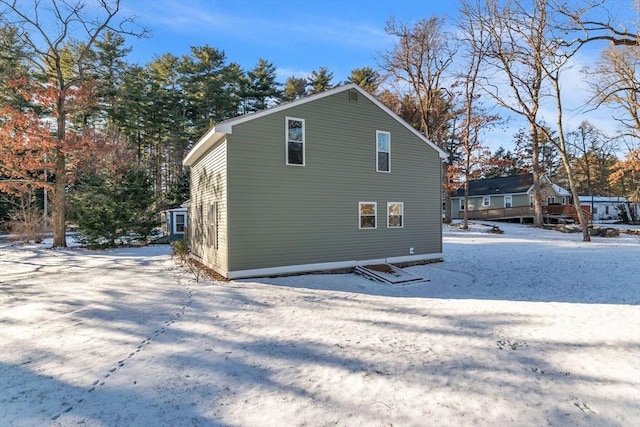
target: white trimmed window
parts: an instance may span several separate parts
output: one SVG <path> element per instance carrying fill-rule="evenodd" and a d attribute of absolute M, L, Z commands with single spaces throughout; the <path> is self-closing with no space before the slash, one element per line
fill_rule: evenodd
<path fill-rule="evenodd" d="M 459 201 L 459 210 L 461 211 L 465 210 L 465 199 L 463 198 L 462 197 Z"/>
<path fill-rule="evenodd" d="M 373 228 L 374 230 L 377 226 L 376 221 L 376 211 L 377 206 L 376 202 L 359 202 L 359 228 L 362 229 Z"/>
<path fill-rule="evenodd" d="M 287 117 L 286 120 L 286 164 L 290 165 L 305 166 L 305 138 L 304 119 L 300 119 Z"/>
<path fill-rule="evenodd" d="M 486 207 L 489 206 L 490 206 L 490 196 L 483 196 L 482 205 Z"/>
<path fill-rule="evenodd" d="M 379 172 L 390 172 L 390 133 L 382 131 L 376 131 L 376 170 Z"/>
<path fill-rule="evenodd" d="M 387 202 L 387 220 L 388 218 L 387 227 L 390 228 L 402 228 L 404 223 L 403 220 L 403 202 Z"/>
<path fill-rule="evenodd" d="M 511 208 L 512 208 L 512 195 L 505 195 L 504 198 L 504 207 L 508 209 Z"/>
<path fill-rule="evenodd" d="M 186 221 L 186 214 L 182 213 L 176 213 L 174 219 L 175 217 L 174 228 L 174 233 L 184 233 L 185 229 Z"/>
<path fill-rule="evenodd" d="M 207 235 L 208 239 L 207 244 L 215 249 L 218 249 L 218 202 L 214 201 L 208 205 L 207 218 Z"/>

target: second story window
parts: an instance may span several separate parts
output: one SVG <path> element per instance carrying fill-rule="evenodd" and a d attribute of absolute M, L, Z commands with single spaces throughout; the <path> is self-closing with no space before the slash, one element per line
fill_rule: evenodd
<path fill-rule="evenodd" d="M 376 131 L 376 170 L 379 172 L 390 172 L 390 132 Z"/>
<path fill-rule="evenodd" d="M 302 119 L 291 118 L 287 117 L 286 120 L 286 165 L 294 165 L 305 166 L 305 139 L 304 120 Z"/>

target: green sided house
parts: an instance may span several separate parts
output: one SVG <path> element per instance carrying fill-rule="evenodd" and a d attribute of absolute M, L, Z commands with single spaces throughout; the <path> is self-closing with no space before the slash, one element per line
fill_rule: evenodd
<path fill-rule="evenodd" d="M 347 268 L 374 263 L 403 263 L 442 258 L 441 199 L 441 162 L 445 155 L 441 150 L 360 87 L 350 84 L 256 113 L 241 116 L 218 124 L 204 135 L 186 156 L 183 163 L 191 168 L 188 240 L 192 256 L 227 278 L 241 278 Z"/>
<path fill-rule="evenodd" d="M 467 208 L 467 219 L 479 219 L 532 222 L 534 215 L 533 207 L 535 194 L 534 190 L 533 173 L 523 175 L 491 178 L 469 181 L 469 198 L 465 207 L 464 188 L 459 188 L 451 197 L 452 219 L 462 219 Z M 541 178 L 540 195 L 543 206 L 543 217 L 546 222 L 564 222 L 578 220 L 572 201 L 571 192 L 551 182 L 544 174 Z M 583 209 L 587 218 L 590 218 L 589 209 Z"/>

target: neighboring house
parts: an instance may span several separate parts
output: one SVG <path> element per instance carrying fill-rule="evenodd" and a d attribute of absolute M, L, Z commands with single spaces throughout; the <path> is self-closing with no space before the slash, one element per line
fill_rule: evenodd
<path fill-rule="evenodd" d="M 237 278 L 347 268 L 370 263 L 402 263 L 442 258 L 442 231 L 440 214 L 442 151 L 372 96 L 354 84 L 339 87 L 286 104 L 219 123 L 201 138 L 184 159 L 184 164 L 191 167 L 189 222 L 188 237 L 191 255 L 227 278 Z"/>
<path fill-rule="evenodd" d="M 534 190 L 532 173 L 523 175 L 475 180 L 469 182 L 469 194 L 468 205 L 465 207 L 464 199 L 464 188 L 458 189 L 452 196 L 452 219 L 463 219 L 464 209 L 468 209 L 468 219 L 483 219 L 516 220 L 527 222 L 533 219 Z M 565 189 L 551 182 L 546 175 L 542 177 L 541 196 L 544 207 L 543 214 L 547 220 L 566 220 L 570 218 L 575 219 L 575 210 L 569 206 L 572 202 L 571 193 Z"/>
<path fill-rule="evenodd" d="M 623 197 L 615 197 L 579 195 L 581 205 L 589 207 L 592 213 L 594 222 L 601 221 L 620 220 L 623 216 L 623 212 L 627 211 L 627 216 L 631 214 L 630 210 L 635 210 L 635 218 L 640 217 L 640 206 L 630 203 Z"/>
<path fill-rule="evenodd" d="M 185 231 L 187 227 L 188 209 L 187 207 L 188 203 L 186 203 L 177 208 L 169 209 L 161 211 L 161 214 L 162 239 L 170 241 L 179 240 L 185 238 Z"/>

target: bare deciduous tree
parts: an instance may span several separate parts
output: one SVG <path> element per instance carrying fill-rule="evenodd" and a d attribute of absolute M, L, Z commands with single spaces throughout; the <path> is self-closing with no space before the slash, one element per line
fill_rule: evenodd
<path fill-rule="evenodd" d="M 605 104 L 621 114 L 613 116 L 620 124 L 622 128 L 621 136 L 625 136 L 640 140 L 640 47 L 620 46 L 610 46 L 602 52 L 600 60 L 593 69 L 585 69 L 592 95 L 590 102 L 595 108 Z"/>
<path fill-rule="evenodd" d="M 27 1 L 0 0 L 0 24 L 17 28 L 20 42 L 29 54 L 27 58 L 33 68 L 40 74 L 48 87 L 55 89 L 56 99 L 53 115 L 56 121 L 55 134 L 56 143 L 54 148 L 48 155 L 53 164 L 52 171 L 55 177 L 55 183 L 53 187 L 53 247 L 66 247 L 66 199 L 65 192 L 70 158 L 66 148 L 69 136 L 67 130 L 71 114 L 68 108 L 69 98 L 74 89 L 86 81 L 85 68 L 92 48 L 100 35 L 109 30 L 119 34 L 144 35 L 145 31 L 136 32 L 127 28 L 133 22 L 128 17 L 118 23 L 115 18 L 120 11 L 120 0 L 99 0 L 90 9 L 92 15 L 88 14 L 86 4 L 79 0 L 34 0 L 30 5 Z"/>
<path fill-rule="evenodd" d="M 427 20 L 423 19 L 411 26 L 401 23 L 397 23 L 393 18 L 387 21 L 385 32 L 397 39 L 397 44 L 391 50 L 381 54 L 381 68 L 386 72 L 390 82 L 403 87 L 408 87 L 415 98 L 420 114 L 420 131 L 428 138 L 437 144 L 444 140 L 449 130 L 449 121 L 446 112 L 447 105 L 441 101 L 447 98 L 444 84 L 445 74 L 453 62 L 458 48 L 458 44 L 453 37 L 448 36 L 443 30 L 444 20 L 435 15 Z"/>
<path fill-rule="evenodd" d="M 488 49 L 484 59 L 485 68 L 483 75 L 479 77 L 481 86 L 493 99 L 496 103 L 512 113 L 524 118 L 528 122 L 532 149 L 532 170 L 534 181 L 534 226 L 543 226 L 543 215 L 541 195 L 541 177 L 543 173 L 539 164 L 539 135 L 538 128 L 539 112 L 544 95 L 543 90 L 544 71 L 543 62 L 554 60 L 545 56 L 544 42 L 547 34 L 547 11 L 544 0 L 534 0 L 530 2 L 523 0 L 509 0 L 505 1 L 491 0 L 465 0 L 463 12 L 467 14 L 469 21 L 475 21 L 474 27 L 479 31 L 484 31 L 490 41 L 487 46 L 473 46 L 477 49 Z"/>
<path fill-rule="evenodd" d="M 566 41 L 579 47 L 585 44 L 600 41 L 607 41 L 616 46 L 640 46 L 640 35 L 632 23 L 628 26 L 616 20 L 614 16 L 608 11 L 607 5 L 614 3 L 607 0 L 595 0 L 587 3 L 580 7 L 576 6 L 575 2 L 565 2 L 559 1 L 554 4 L 554 9 L 558 14 L 568 19 L 558 28 L 565 34 L 570 34 L 574 37 Z M 640 12 L 640 2 L 636 0 L 628 0 L 630 9 L 635 9 L 636 13 Z M 622 6 L 623 1 L 617 5 Z"/>
<path fill-rule="evenodd" d="M 461 125 L 456 129 L 460 139 L 460 149 L 462 156 L 458 169 L 462 172 L 464 193 L 463 229 L 468 229 L 468 215 L 469 183 L 474 168 L 480 163 L 486 163 L 491 155 L 481 144 L 480 137 L 480 132 L 500 120 L 498 116 L 487 114 L 480 106 L 480 89 L 478 80 L 485 57 L 488 53 L 491 41 L 477 16 L 474 16 L 475 11 L 468 3 L 463 1 L 458 26 L 459 32 L 465 40 L 464 44 L 466 48 L 463 52 L 464 64 L 464 71 L 460 73 L 459 78 L 462 89 Z"/>
<path fill-rule="evenodd" d="M 444 32 L 444 19 L 433 15 L 431 18 L 418 21 L 412 26 L 397 22 L 393 18 L 388 20 L 385 29 L 388 34 L 396 38 L 397 42 L 394 48 L 380 55 L 380 67 L 386 74 L 387 81 L 396 88 L 398 104 L 408 113 L 413 109 L 405 101 L 412 101 L 417 108 L 417 115 L 403 116 L 428 138 L 451 156 L 452 128 L 452 115 L 453 93 L 445 86 L 446 74 L 454 61 L 459 44 L 456 38 Z M 443 182 L 446 182 L 449 160 L 443 167 Z M 450 207 L 450 193 L 445 191 L 445 205 Z M 446 208 L 444 222 L 450 222 L 450 208 Z M 414 117 L 418 123 L 411 123 Z"/>

